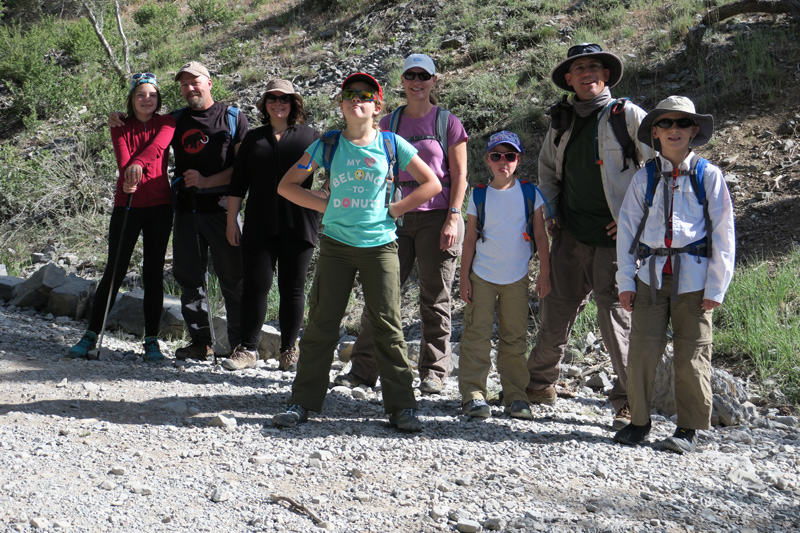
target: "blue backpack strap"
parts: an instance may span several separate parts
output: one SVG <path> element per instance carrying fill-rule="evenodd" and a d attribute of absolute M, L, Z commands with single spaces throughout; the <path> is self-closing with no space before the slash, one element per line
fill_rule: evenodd
<path fill-rule="evenodd" d="M 390 120 L 389 131 L 393 133 L 397 133 L 399 126 L 400 121 L 403 111 L 407 106 L 403 105 L 394 110 L 390 116 Z"/>
<path fill-rule="evenodd" d="M 324 136 L 320 139 L 323 149 L 323 167 L 329 175 L 333 158 L 336 151 L 341 133 L 341 130 L 331 130 L 324 134 Z"/>
<path fill-rule="evenodd" d="M 487 191 L 487 184 L 480 184 L 473 187 L 472 196 L 477 212 L 477 229 L 478 235 L 482 242 L 486 240 L 483 232 L 485 217 L 485 206 Z"/>
<path fill-rule="evenodd" d="M 696 155 L 695 155 L 692 160 L 689 176 L 698 201 L 703 207 L 703 212 L 705 223 L 706 235 L 705 239 L 706 253 L 706 257 L 710 257 L 712 246 L 712 224 L 709 212 L 709 204 L 704 185 L 704 174 L 709 161 Z"/>
<path fill-rule="evenodd" d="M 184 107 L 173 111 L 170 114 L 174 117 L 176 122 L 178 121 L 183 114 L 187 108 L 188 107 Z"/>
<path fill-rule="evenodd" d="M 386 195 L 385 204 L 387 208 L 394 198 L 400 189 L 398 187 L 398 180 L 395 178 L 399 172 L 399 167 L 397 157 L 396 134 L 390 132 L 382 131 L 383 147 L 388 163 L 388 168 L 386 178 Z"/>
<path fill-rule="evenodd" d="M 436 124 L 436 136 L 442 150 L 444 158 L 445 166 L 449 169 L 449 157 L 448 153 L 449 149 L 448 130 L 450 111 L 448 110 L 437 107 Z"/>
<path fill-rule="evenodd" d="M 644 230 L 649 213 L 650 207 L 652 207 L 655 192 L 657 184 L 657 180 L 655 179 L 656 171 L 655 160 L 651 159 L 644 165 L 647 173 L 647 182 L 645 194 L 645 200 L 643 208 L 643 215 L 628 253 L 633 254 L 638 252 L 639 256 L 650 251 L 646 246 L 647 250 L 639 250 L 639 241 Z"/>
<path fill-rule="evenodd" d="M 232 106 L 227 106 L 227 120 L 229 129 L 228 136 L 229 139 L 235 139 L 237 128 L 237 118 L 240 111 L 238 107 Z"/>

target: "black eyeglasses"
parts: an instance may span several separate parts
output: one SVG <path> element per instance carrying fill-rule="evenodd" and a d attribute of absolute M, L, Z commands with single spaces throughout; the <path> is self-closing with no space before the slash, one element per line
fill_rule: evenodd
<path fill-rule="evenodd" d="M 285 94 L 279 96 L 272 94 L 267 94 L 265 99 L 266 103 L 275 103 L 279 101 L 284 104 L 290 103 L 293 99 L 292 95 Z"/>
<path fill-rule="evenodd" d="M 342 98 L 345 100 L 349 100 L 353 99 L 357 97 L 362 101 L 366 102 L 375 100 L 376 96 L 376 93 L 366 90 L 344 89 L 342 92 Z"/>
<path fill-rule="evenodd" d="M 489 157 L 490 161 L 495 162 L 499 162 L 503 158 L 509 163 L 517 161 L 520 154 L 516 152 L 489 152 Z"/>
<path fill-rule="evenodd" d="M 581 43 L 583 44 L 574 45 L 568 49 L 567 57 L 569 58 L 578 55 L 601 52 L 603 51 L 601 47 L 597 44 L 591 43 Z"/>
<path fill-rule="evenodd" d="M 414 81 L 416 78 L 423 82 L 428 81 L 434 76 L 427 72 L 421 72 L 407 71 L 403 73 L 403 78 L 409 81 Z"/>
<path fill-rule="evenodd" d="M 683 117 L 683 118 L 672 119 L 670 118 L 662 118 L 655 122 L 656 126 L 663 129 L 670 129 L 675 123 L 679 129 L 687 129 L 692 127 L 697 124 L 690 118 Z"/>

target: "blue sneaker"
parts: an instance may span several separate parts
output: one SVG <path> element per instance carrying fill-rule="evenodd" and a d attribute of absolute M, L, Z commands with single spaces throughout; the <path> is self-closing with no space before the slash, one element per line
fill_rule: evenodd
<path fill-rule="evenodd" d="M 300 423 L 305 423 L 308 419 L 308 410 L 297 404 L 291 404 L 285 412 L 275 415 L 272 420 L 273 425 L 281 427 L 294 427 Z"/>
<path fill-rule="evenodd" d="M 86 331 L 80 341 L 69 350 L 67 354 L 69 358 L 88 358 L 88 351 L 95 349 L 97 341 L 97 334 L 91 331 Z"/>
<path fill-rule="evenodd" d="M 149 362 L 158 362 L 164 360 L 164 355 L 161 353 L 157 337 L 145 337 L 143 344 L 144 346 L 144 353 L 143 357 L 144 361 Z"/>
<path fill-rule="evenodd" d="M 489 418 L 491 415 L 491 408 L 484 399 L 473 399 L 462 405 L 462 412 L 468 416 L 476 418 Z"/>

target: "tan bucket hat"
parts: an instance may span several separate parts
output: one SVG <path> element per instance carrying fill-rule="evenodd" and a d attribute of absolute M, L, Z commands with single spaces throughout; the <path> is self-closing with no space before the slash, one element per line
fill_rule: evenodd
<path fill-rule="evenodd" d="M 678 112 L 683 113 L 691 117 L 700 128 L 698 132 L 690 142 L 690 146 L 700 146 L 705 144 L 709 141 L 713 134 L 714 125 L 712 115 L 702 114 L 696 113 L 695 105 L 689 98 L 682 96 L 670 96 L 657 104 L 656 108 L 649 112 L 642 121 L 637 132 L 637 139 L 660 152 L 660 142 L 652 138 L 652 127 L 659 117 L 668 113 Z"/>

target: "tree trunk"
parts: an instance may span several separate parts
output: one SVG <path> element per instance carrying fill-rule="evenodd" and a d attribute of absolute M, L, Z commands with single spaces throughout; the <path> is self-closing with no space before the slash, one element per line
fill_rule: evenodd
<path fill-rule="evenodd" d="M 94 13 L 86 0 L 81 3 L 86 11 L 91 21 L 96 34 L 107 55 L 112 66 L 117 73 L 123 86 L 127 84 L 128 73 L 124 71 L 115 57 L 113 51 L 103 34 L 102 28 Z"/>

